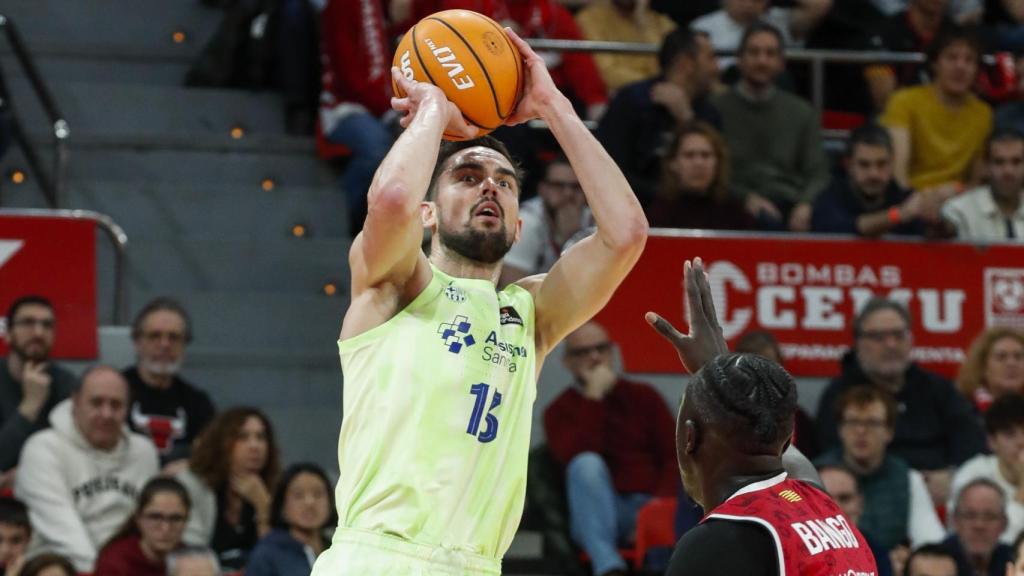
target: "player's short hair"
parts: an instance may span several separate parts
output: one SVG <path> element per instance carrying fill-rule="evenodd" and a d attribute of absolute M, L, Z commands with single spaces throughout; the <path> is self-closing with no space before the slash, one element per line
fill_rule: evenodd
<path fill-rule="evenodd" d="M 6 318 L 8 331 L 12 330 L 14 320 L 20 308 L 29 305 L 38 305 L 50 309 L 52 313 L 54 309 L 52 302 L 48 299 L 39 295 L 26 295 L 18 298 L 11 303 L 7 311 Z"/>
<path fill-rule="evenodd" d="M 0 498 L 0 524 L 22 528 L 30 536 L 32 531 L 27 508 L 25 504 L 19 500 L 12 498 Z"/>
<path fill-rule="evenodd" d="M 885 411 L 885 424 L 888 429 L 894 429 L 896 422 L 898 408 L 893 396 L 880 388 L 870 385 L 858 385 L 850 388 L 840 395 L 835 405 L 835 413 L 836 421 L 841 423 L 846 409 L 850 407 L 864 407 L 877 402 L 883 404 Z"/>
<path fill-rule="evenodd" d="M 988 435 L 994 435 L 1001 432 L 1012 431 L 1017 428 L 1024 426 L 1024 396 L 1017 394 L 1009 394 L 996 399 L 984 414 L 984 420 L 985 430 Z"/>
<path fill-rule="evenodd" d="M 675 63 L 678 57 L 683 56 L 693 59 L 697 58 L 699 51 L 698 36 L 709 36 L 706 32 L 694 30 L 684 26 L 677 28 L 668 34 L 661 43 L 657 56 L 660 70 L 662 74 L 666 73 Z"/>
<path fill-rule="evenodd" d="M 915 559 L 919 557 L 944 558 L 948 559 L 956 566 L 956 559 L 951 552 L 940 544 L 926 544 L 917 548 L 907 557 L 903 573 L 906 576 L 911 576 L 911 568 Z"/>
<path fill-rule="evenodd" d="M 145 305 L 137 314 L 132 323 L 131 336 L 133 340 L 137 340 L 142 334 L 143 325 L 148 317 L 152 314 L 159 311 L 170 311 L 180 316 L 184 322 L 185 328 L 185 342 L 190 343 L 192 339 L 191 319 L 188 313 L 182 304 L 176 300 L 168 297 L 157 297 Z"/>
<path fill-rule="evenodd" d="M 762 453 L 777 449 L 780 444 L 792 435 L 797 402 L 797 390 L 793 378 L 778 364 L 758 355 L 741 353 L 731 353 L 715 357 L 696 374 L 686 390 L 687 401 L 693 401 L 699 417 L 705 424 L 734 439 L 733 445 L 741 452 Z"/>
<path fill-rule="evenodd" d="M 474 139 L 459 141 L 443 141 L 441 145 L 429 185 L 427 199 L 433 201 L 436 197 L 436 185 L 450 157 L 465 149 L 476 147 L 483 147 L 492 149 L 500 153 L 510 162 L 516 175 L 517 189 L 521 190 L 524 171 L 521 165 L 512 155 L 505 144 L 490 134 Z"/>
<path fill-rule="evenodd" d="M 756 34 L 765 33 L 771 34 L 777 41 L 779 48 L 779 53 L 784 55 L 785 47 L 785 42 L 783 34 L 776 26 L 764 21 L 758 20 L 748 26 L 745 30 L 742 36 L 736 54 L 741 55 L 745 52 L 751 38 Z"/>

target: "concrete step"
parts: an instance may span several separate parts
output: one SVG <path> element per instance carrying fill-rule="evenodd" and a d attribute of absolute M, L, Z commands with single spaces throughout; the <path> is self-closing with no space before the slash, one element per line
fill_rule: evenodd
<path fill-rule="evenodd" d="M 46 82 L 81 82 L 127 84 L 137 84 L 153 86 L 182 86 L 187 71 L 191 64 L 191 58 L 184 55 L 179 56 L 154 54 L 145 57 L 126 59 L 103 53 L 91 54 L 87 51 L 71 50 L 47 51 L 34 50 L 32 54 L 36 67 Z M 13 55 L 0 49 L 0 65 L 9 79 L 25 79 L 24 71 Z"/>

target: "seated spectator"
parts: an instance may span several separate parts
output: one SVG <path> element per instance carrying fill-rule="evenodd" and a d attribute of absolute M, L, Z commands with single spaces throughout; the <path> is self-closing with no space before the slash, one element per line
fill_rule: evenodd
<path fill-rule="evenodd" d="M 1024 142 L 1024 136 L 1013 132 L 998 132 L 990 138 L 987 146 L 985 166 L 989 183 L 951 199 L 942 208 L 942 217 L 951 225 L 959 239 L 969 241 L 1011 241 L 1024 242 Z"/>
<path fill-rule="evenodd" d="M 1024 135 L 1024 50 L 1016 52 L 1014 60 L 1014 77 L 1016 81 L 1016 85 L 1008 100 L 1003 103 L 995 110 L 994 123 L 994 131 L 998 132 L 1009 131 Z"/>
<path fill-rule="evenodd" d="M 828 164 L 822 147 L 818 114 L 809 104 L 796 96 L 776 88 L 772 81 L 783 69 L 782 37 L 777 29 L 767 24 L 755 23 L 746 29 L 739 50 L 739 66 L 741 78 L 737 85 L 713 98 L 712 102 L 722 115 L 724 137 L 732 156 L 731 167 L 734 178 L 734 188 L 750 212 L 763 228 L 805 231 L 810 229 L 812 203 L 816 194 L 827 185 L 829 178 Z"/>
<path fill-rule="evenodd" d="M 924 194 L 903 189 L 892 176 L 892 142 L 886 130 L 876 125 L 868 124 L 854 130 L 848 143 L 845 175 L 833 177 L 831 185 L 815 200 L 812 217 L 812 228 L 814 232 L 851 234 L 867 237 L 878 237 L 886 234 L 909 235 L 924 235 L 929 220 L 937 221 L 943 198 L 941 194 Z"/>
<path fill-rule="evenodd" d="M 660 43 L 676 26 L 671 19 L 650 9 L 648 0 L 595 0 L 576 14 L 576 21 L 584 38 L 588 40 L 651 43 Z M 624 86 L 650 77 L 658 73 L 658 64 L 655 56 L 605 52 L 595 52 L 594 59 L 607 89 L 611 94 Z"/>
<path fill-rule="evenodd" d="M 16 480 L 16 493 L 28 507 L 34 531 L 32 549 L 53 551 L 69 558 L 80 572 L 91 572 L 99 549 L 134 511 L 136 496 L 146 482 L 158 472 L 158 458 L 154 445 L 144 436 L 129 431 L 126 420 L 129 395 L 128 385 L 120 373 L 112 367 L 100 365 L 91 368 L 82 375 L 81 386 L 69 399 L 56 406 L 50 416 L 51 428 L 34 434 L 25 445 Z"/>
<path fill-rule="evenodd" d="M 311 570 L 315 559 L 330 543 L 327 531 L 332 529 L 338 524 L 331 484 L 323 470 L 315 464 L 297 464 L 288 468 L 283 474 L 275 490 L 271 513 L 272 530 L 253 549 L 245 576 L 307 576 Z"/>
<path fill-rule="evenodd" d="M 1024 396 L 1017 394 L 1007 394 L 996 400 L 986 413 L 984 417 L 990 455 L 980 454 L 964 463 L 955 473 L 951 487 L 950 509 L 964 487 L 974 479 L 985 478 L 998 485 L 1007 496 L 1005 512 L 1008 523 L 1000 538 L 1005 543 L 1011 543 L 1024 529 L 1024 457 Z"/>
<path fill-rule="evenodd" d="M 31 295 L 18 298 L 9 307 L 6 318 L 6 338 L 9 348 L 9 356 L 0 360 L 0 473 L 16 467 L 23 445 L 30 435 L 47 427 L 51 410 L 59 403 L 71 395 L 77 384 L 75 376 L 51 360 L 50 353 L 56 337 L 56 320 L 52 303 L 43 297 Z"/>
<path fill-rule="evenodd" d="M 936 39 L 928 54 L 934 77 L 934 83 L 898 90 L 890 99 L 881 120 L 891 133 L 894 151 L 894 176 L 900 184 L 918 190 L 956 190 L 964 184 L 976 181 L 985 141 L 992 127 L 992 113 L 990 107 L 971 92 L 979 69 L 980 49 L 976 39 L 964 31 L 953 31 Z"/>
<path fill-rule="evenodd" d="M 123 373 L 131 388 L 130 424 L 132 429 L 149 437 L 157 447 L 166 473 L 173 474 L 185 466 L 194 440 L 214 415 L 214 407 L 208 395 L 178 375 L 185 358 L 185 350 L 192 338 L 191 322 L 185 309 L 176 301 L 166 298 L 157 298 L 146 305 L 135 318 L 132 325 L 132 337 L 137 359 L 136 365 L 126 368 Z"/>
<path fill-rule="evenodd" d="M 785 367 L 783 356 L 779 344 L 771 332 L 754 330 L 743 334 L 736 342 L 734 351 L 738 353 L 750 353 L 759 355 Z M 802 406 L 798 406 L 795 415 L 794 430 L 792 443 L 811 461 L 818 456 L 821 450 L 819 445 L 814 421 Z"/>
<path fill-rule="evenodd" d="M 538 196 L 522 202 L 520 206 L 521 230 L 519 242 L 515 243 L 505 257 L 500 282 L 503 286 L 528 276 L 549 271 L 569 241 L 580 232 L 593 225 L 593 220 L 579 181 L 569 161 L 563 156 L 558 156 L 546 166 L 543 179 L 538 183 Z"/>
<path fill-rule="evenodd" d="M 979 413 L 984 413 L 992 402 L 1001 397 L 1012 394 L 1024 394 L 1024 332 L 1010 328 L 998 327 L 985 330 L 974 341 L 960 370 L 957 380 L 957 385 L 963 395 L 972 401 Z"/>
<path fill-rule="evenodd" d="M 823 447 L 838 446 L 839 440 L 835 409 L 838 398 L 850 387 L 868 384 L 892 394 L 900 408 L 889 450 L 926 475 L 926 480 L 934 481 L 933 500 L 939 505 L 946 503 L 948 494 L 944 488 L 952 476 L 950 469 L 984 450 L 984 435 L 969 403 L 956 390 L 951 382 L 936 374 L 924 370 L 911 361 L 910 355 L 913 345 L 910 315 L 904 306 L 892 300 L 875 298 L 865 304 L 853 323 L 854 348 L 842 358 L 842 373 L 830 382 L 821 397 L 817 418 L 819 436 Z"/>
<path fill-rule="evenodd" d="M 626 176 L 642 204 L 648 204 L 654 196 L 664 158 L 668 157 L 667 150 L 676 130 L 696 119 L 718 127 L 722 119 L 707 98 L 718 74 L 717 60 L 706 34 L 693 32 L 686 28 L 679 28 L 667 35 L 660 47 L 658 55 L 660 75 L 623 87 L 611 102 L 596 131 L 596 135 Z"/>
<path fill-rule="evenodd" d="M 20 501 L 12 498 L 0 498 L 0 574 L 11 575 L 17 575 L 26 558 L 26 553 L 32 532 L 29 520 L 27 507 Z"/>
<path fill-rule="evenodd" d="M 984 0 L 983 22 L 988 42 L 992 49 L 998 51 L 1006 51 L 1018 53 L 1024 50 L 1024 5 L 1015 0 Z"/>
<path fill-rule="evenodd" d="M 973 572 L 964 573 L 959 572 L 956 558 L 943 546 L 939 544 L 930 544 L 921 547 L 910 553 L 906 560 L 903 576 L 974 576 Z"/>
<path fill-rule="evenodd" d="M 637 512 L 654 496 L 674 496 L 679 486 L 679 473 L 675 456 L 673 419 L 661 395 L 648 385 L 628 381 L 616 375 L 612 362 L 614 344 L 601 326 L 591 321 L 566 337 L 564 362 L 576 381 L 545 410 L 544 421 L 546 436 L 553 455 L 566 468 L 566 485 L 571 535 L 591 558 L 593 574 L 625 573 L 626 563 L 617 551 L 617 544 L 630 541 L 635 530 Z"/>
<path fill-rule="evenodd" d="M 945 532 L 937 515 L 923 477 L 902 459 L 889 453 L 887 448 L 892 439 L 897 416 L 896 404 L 888 393 L 871 386 L 856 386 L 845 391 L 836 406 L 841 445 L 826 452 L 815 461 L 817 466 L 844 465 L 854 474 L 864 495 L 864 511 L 857 525 L 874 536 L 885 550 L 893 550 L 908 540 L 913 547 L 942 540 Z"/>
<path fill-rule="evenodd" d="M 322 91 L 320 101 L 320 129 L 328 141 L 348 147 L 351 155 L 340 184 L 346 196 L 349 215 L 349 232 L 353 237 L 360 231 L 367 212 L 367 193 L 377 167 L 391 146 L 392 138 L 381 117 L 390 110 L 391 82 L 390 72 L 392 52 L 385 31 L 382 7 L 379 0 L 327 0 L 320 16 L 321 40 Z"/>
<path fill-rule="evenodd" d="M 191 455 L 189 468 L 179 473 L 176 478 L 184 485 L 190 496 L 192 506 L 183 541 L 193 546 L 209 546 L 217 555 L 220 565 L 228 570 L 240 570 L 245 566 L 249 553 L 258 541 L 270 531 L 271 492 L 279 474 L 279 451 L 270 422 L 262 412 L 253 408 L 240 407 L 225 411 L 214 418 L 198 439 Z"/>
<path fill-rule="evenodd" d="M 891 576 L 892 570 L 888 549 L 884 548 L 870 532 L 861 526 L 861 519 L 864 509 L 864 496 L 857 481 L 856 477 L 849 469 L 842 465 L 828 465 L 817 468 L 825 492 L 832 497 L 849 520 L 856 525 L 868 544 L 875 558 L 878 569 L 878 576 Z"/>
<path fill-rule="evenodd" d="M 941 545 L 956 558 L 958 575 L 979 575 L 1004 576 L 1012 554 L 1011 546 L 1000 542 L 1000 536 L 1006 529 L 1005 502 L 1006 496 L 998 485 L 986 478 L 978 478 L 968 483 L 959 493 L 953 513 L 953 531 Z"/>
<path fill-rule="evenodd" d="M 729 190 L 729 161 L 723 140 L 714 128 L 701 122 L 694 122 L 682 128 L 673 140 L 663 165 L 661 182 L 653 200 L 645 209 L 651 227 L 725 230 L 749 230 L 754 228 L 755 222 Z"/>
<path fill-rule="evenodd" d="M 523 38 L 541 38 L 575 40 L 584 40 L 583 35 L 572 14 L 563 4 L 555 0 L 443 0 L 441 9 L 469 9 L 486 15 L 495 20 L 511 27 Z M 607 91 L 594 60 L 592 53 L 584 51 L 538 51 L 539 55 L 544 59 L 556 85 L 573 103 L 583 118 L 597 121 L 603 114 L 608 101 Z"/>
<path fill-rule="evenodd" d="M 165 576 L 167 555 L 181 546 L 184 527 L 189 515 L 190 500 L 183 486 L 173 478 L 158 477 L 149 481 L 142 489 L 135 512 L 103 548 L 96 562 L 95 574 L 106 576 Z"/>
<path fill-rule="evenodd" d="M 220 576 L 222 572 L 215 553 L 208 548 L 200 547 L 184 547 L 167 555 L 167 576 Z"/>
<path fill-rule="evenodd" d="M 78 576 L 71 561 L 57 554 L 45 553 L 34 557 L 25 563 L 20 572 L 17 576 Z"/>
<path fill-rule="evenodd" d="M 808 32 L 827 14 L 832 4 L 832 0 L 795 0 L 790 8 L 776 7 L 769 7 L 769 0 L 722 0 L 722 9 L 693 20 L 692 27 L 709 34 L 715 50 L 721 52 L 742 52 L 741 39 L 748 28 L 756 22 L 766 22 L 778 29 L 784 38 L 787 45 L 799 45 Z"/>

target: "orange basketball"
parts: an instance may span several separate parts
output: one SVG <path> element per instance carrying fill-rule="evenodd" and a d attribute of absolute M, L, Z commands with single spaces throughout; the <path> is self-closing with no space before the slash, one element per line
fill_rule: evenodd
<path fill-rule="evenodd" d="M 395 53 L 394 64 L 409 79 L 431 83 L 441 88 L 449 100 L 459 108 L 468 123 L 480 129 L 480 135 L 493 131 L 513 112 L 519 100 L 523 84 L 523 70 L 520 55 L 500 25 L 484 15 L 468 10 L 446 10 L 427 16 L 411 28 L 402 39 Z M 394 92 L 400 98 L 405 94 L 393 83 Z M 462 139 L 446 132 L 444 138 L 450 140 Z"/>

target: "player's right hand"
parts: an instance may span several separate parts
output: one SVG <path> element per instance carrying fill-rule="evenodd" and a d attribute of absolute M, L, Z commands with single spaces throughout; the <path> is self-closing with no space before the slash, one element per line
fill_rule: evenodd
<path fill-rule="evenodd" d="M 681 333 L 669 322 L 654 312 L 646 312 L 645 319 L 654 329 L 674 346 L 684 367 L 692 374 L 717 355 L 728 353 L 728 348 L 718 321 L 711 295 L 710 286 L 703 268 L 702 260 L 698 258 L 692 262 L 687 260 L 684 264 L 684 280 L 690 323 L 689 334 L 685 335 Z"/>
<path fill-rule="evenodd" d="M 414 120 L 421 109 L 442 110 L 445 115 L 445 130 L 448 134 L 455 135 L 468 139 L 475 138 L 479 130 L 467 122 L 456 105 L 448 100 L 443 91 L 435 85 L 425 82 L 420 82 L 406 78 L 397 67 L 392 67 L 391 72 L 395 83 L 405 95 L 404 97 L 392 97 L 391 102 L 392 108 L 403 115 L 399 124 L 406 129 Z"/>

